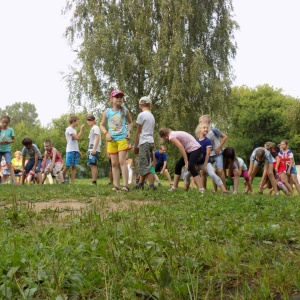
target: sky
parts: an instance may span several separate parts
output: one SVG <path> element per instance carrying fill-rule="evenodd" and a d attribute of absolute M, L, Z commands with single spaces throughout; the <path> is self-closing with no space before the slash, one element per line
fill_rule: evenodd
<path fill-rule="evenodd" d="M 68 73 L 68 69 L 74 60 L 75 55 L 63 36 L 64 31 L 68 24 L 68 20 L 61 14 L 61 10 L 64 5 L 65 0 L 53 0 L 49 1 L 41 0 L 0 0 L 0 108 L 4 109 L 6 105 L 11 105 L 16 102 L 29 102 L 35 105 L 41 124 L 45 126 L 50 123 L 53 118 L 58 118 L 63 114 L 69 112 L 68 101 L 68 91 L 66 83 L 63 78 L 63 73 Z M 253 88 L 258 85 L 267 83 L 275 88 L 282 88 L 283 92 L 294 97 L 300 98 L 300 86 L 298 73 L 300 69 L 300 42 L 298 30 L 300 26 L 300 20 L 298 16 L 300 9 L 300 0 L 232 0 L 234 8 L 234 18 L 241 28 L 234 34 L 238 46 L 236 58 L 232 63 L 235 76 L 234 85 L 245 85 Z"/>

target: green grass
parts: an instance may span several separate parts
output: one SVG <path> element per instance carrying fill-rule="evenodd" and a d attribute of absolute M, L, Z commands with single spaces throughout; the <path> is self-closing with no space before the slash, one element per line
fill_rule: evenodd
<path fill-rule="evenodd" d="M 128 193 L 113 193 L 106 184 L 107 179 L 99 180 L 97 188 L 90 185 L 90 180 L 78 180 L 75 185 L 63 185 L 23 186 L 1 185 L 0 208 L 0 240 L 1 244 L 0 267 L 0 299 L 289 299 L 300 294 L 300 214 L 299 195 L 295 197 L 259 195 L 225 195 L 208 191 L 202 195 L 195 191 L 170 193 L 166 182 L 158 191 L 132 191 Z M 32 208 L 36 202 L 58 200 L 65 201 L 76 200 L 87 203 L 87 207 L 78 214 L 69 214 L 63 219 L 51 209 L 37 213 Z M 129 204 L 125 210 L 109 211 L 105 209 L 111 203 L 118 205 L 125 202 Z"/>

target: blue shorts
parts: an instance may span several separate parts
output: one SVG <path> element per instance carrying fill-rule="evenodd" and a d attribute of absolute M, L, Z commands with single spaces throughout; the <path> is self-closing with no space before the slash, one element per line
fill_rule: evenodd
<path fill-rule="evenodd" d="M 34 165 L 35 159 L 36 158 L 29 158 L 28 162 L 27 163 L 24 168 L 27 175 L 30 171 L 31 171 Z M 38 163 L 36 167 L 35 172 L 37 173 L 41 172 L 41 164 L 42 160 L 40 159 L 38 159 Z"/>
<path fill-rule="evenodd" d="M 7 164 L 10 164 L 12 160 L 11 155 L 11 153 L 9 152 L 0 152 L 0 162 L 1 162 L 3 155 Z"/>
<path fill-rule="evenodd" d="M 88 151 L 87 160 L 87 165 L 96 165 L 99 158 L 99 154 L 101 153 L 97 152 L 95 153 L 97 154 L 93 155 L 91 153 L 91 151 Z"/>
<path fill-rule="evenodd" d="M 70 151 L 72 152 L 67 152 L 66 155 L 66 167 L 69 167 L 79 165 L 79 161 L 80 153 L 77 151 Z"/>
<path fill-rule="evenodd" d="M 297 170 L 295 165 L 291 167 L 290 174 L 297 174 Z M 286 172 L 285 171 L 285 173 L 286 173 Z"/>
<path fill-rule="evenodd" d="M 214 167 L 217 169 L 223 169 L 223 158 L 222 154 L 220 154 L 216 155 L 210 156 L 210 160 L 212 164 L 215 163 Z"/>

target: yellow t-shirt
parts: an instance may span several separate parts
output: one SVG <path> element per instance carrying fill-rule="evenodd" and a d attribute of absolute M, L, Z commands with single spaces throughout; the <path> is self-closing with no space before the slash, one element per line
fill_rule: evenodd
<path fill-rule="evenodd" d="M 15 159 L 12 159 L 12 163 L 15 170 L 19 170 L 22 169 L 22 159 L 17 160 L 17 158 L 13 158 Z"/>

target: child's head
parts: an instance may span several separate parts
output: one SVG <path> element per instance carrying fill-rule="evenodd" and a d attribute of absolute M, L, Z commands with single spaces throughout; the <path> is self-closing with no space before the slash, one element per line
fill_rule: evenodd
<path fill-rule="evenodd" d="M 111 105 L 114 106 L 120 107 L 123 103 L 123 101 L 124 93 L 121 91 L 117 89 L 113 90 L 110 94 L 110 97 Z"/>
<path fill-rule="evenodd" d="M 72 124 L 70 125 L 77 123 L 75 122 L 79 122 L 79 118 L 78 117 L 74 115 L 70 115 L 69 118 L 69 124 Z"/>
<path fill-rule="evenodd" d="M 161 153 L 161 154 L 166 152 L 166 147 L 163 145 L 162 144 L 159 148 L 159 153 Z"/>
<path fill-rule="evenodd" d="M 17 159 L 18 158 L 21 156 L 21 151 L 15 151 L 14 155 Z"/>
<path fill-rule="evenodd" d="M 151 106 L 151 99 L 149 97 L 145 96 L 143 97 L 139 100 L 139 104 L 140 108 L 146 107 L 150 108 Z"/>
<path fill-rule="evenodd" d="M 169 139 L 169 135 L 171 131 L 171 129 L 169 128 L 161 128 L 159 131 L 159 136 L 164 139 L 168 141 Z"/>
<path fill-rule="evenodd" d="M 6 115 L 7 116 L 2 116 L 1 119 L 1 126 L 2 128 L 6 128 L 10 122 L 10 117 Z"/>
<path fill-rule="evenodd" d="M 26 147 L 24 148 L 30 149 L 31 148 L 33 143 L 32 139 L 31 139 L 27 137 L 23 139 L 22 142 L 22 144 Z"/>
<path fill-rule="evenodd" d="M 269 142 L 268 150 L 270 150 L 270 151 L 275 149 L 276 146 L 274 142 Z"/>
<path fill-rule="evenodd" d="M 201 122 L 196 128 L 195 133 L 198 138 L 201 133 L 202 135 L 206 136 L 210 129 L 210 128 L 209 124 Z"/>
<path fill-rule="evenodd" d="M 288 141 L 286 140 L 281 140 L 280 145 L 279 143 L 280 150 L 286 150 L 288 147 Z"/>
<path fill-rule="evenodd" d="M 199 119 L 199 123 L 205 123 L 210 124 L 211 123 L 211 119 L 210 115 L 202 115 Z"/>
<path fill-rule="evenodd" d="M 44 149 L 47 151 L 51 150 L 52 144 L 51 140 L 45 140 L 44 143 Z"/>
<path fill-rule="evenodd" d="M 223 150 L 222 155 L 223 153 L 223 158 L 225 158 L 227 160 L 234 161 L 236 158 L 235 151 L 233 147 L 227 147 Z"/>
<path fill-rule="evenodd" d="M 93 126 L 95 123 L 95 117 L 93 115 L 89 115 L 87 118 L 87 122 L 89 126 Z"/>
<path fill-rule="evenodd" d="M 265 148 L 259 148 L 256 153 L 256 158 L 255 156 L 256 161 L 261 162 L 264 160 L 265 156 Z"/>

